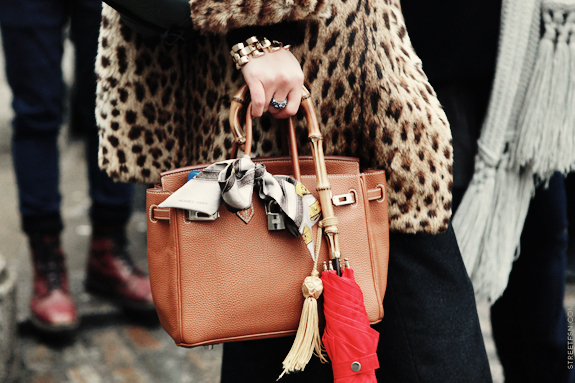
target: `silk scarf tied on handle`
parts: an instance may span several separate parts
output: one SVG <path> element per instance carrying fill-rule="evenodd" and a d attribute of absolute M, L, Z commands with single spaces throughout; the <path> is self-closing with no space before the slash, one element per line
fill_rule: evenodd
<path fill-rule="evenodd" d="M 158 207 L 171 207 L 196 211 L 210 215 L 217 213 L 223 201 L 227 206 L 238 211 L 251 208 L 254 186 L 258 187 L 259 197 L 265 201 L 275 201 L 288 219 L 285 225 L 293 235 L 303 239 L 311 256 L 315 261 L 312 227 L 319 219 L 321 212 L 320 204 L 302 183 L 291 177 L 282 175 L 275 176 L 266 171 L 265 165 L 253 162 L 248 155 L 238 159 L 222 161 L 210 165 L 161 203 Z"/>

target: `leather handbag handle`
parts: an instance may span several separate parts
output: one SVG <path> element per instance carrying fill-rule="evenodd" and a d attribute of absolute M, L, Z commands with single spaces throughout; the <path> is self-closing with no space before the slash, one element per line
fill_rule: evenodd
<path fill-rule="evenodd" d="M 240 112 L 246 104 L 246 100 L 250 94 L 247 85 L 243 85 L 232 99 L 230 110 L 230 115 L 229 119 L 235 139 L 234 145 L 232 153 L 232 157 L 237 157 L 237 153 L 239 148 L 243 150 L 245 154 L 250 155 L 253 141 L 253 120 L 251 114 L 251 101 L 247 102 L 245 134 L 240 120 Z M 292 116 L 287 120 L 289 135 L 289 149 L 292 160 L 294 178 L 301 182 L 301 175 L 298 157 L 297 144 L 295 132 L 295 123 Z M 303 86 L 304 95 L 302 97 L 302 101 L 306 99 L 310 98 L 310 92 Z M 312 105 L 305 105 L 302 103 L 303 108 L 310 107 L 312 108 L 309 114 L 306 110 L 306 119 L 308 114 L 315 116 Z M 308 124 L 313 123 L 317 124 L 317 118 L 313 121 L 308 118 Z M 319 127 L 316 129 L 319 131 Z"/>
<path fill-rule="evenodd" d="M 339 259 L 341 255 L 339 244 L 339 233 L 331 199 L 331 188 L 327 173 L 322 143 L 323 139 L 313 105 L 311 101 L 311 95 L 304 85 L 302 100 L 300 106 L 304 112 L 307 123 L 309 140 L 312 152 L 316 173 L 316 188 L 318 192 L 323 216 L 322 224 L 327 238 L 330 251 L 330 258 L 338 260 L 334 264 L 339 274 Z M 251 101 L 248 105 L 246 115 L 246 126 L 245 135 L 241 125 L 239 115 L 246 102 L 249 90 L 247 85 L 243 85 L 232 99 L 229 118 L 231 129 L 236 139 L 233 152 L 233 158 L 237 155 L 237 149 L 243 145 L 245 154 L 251 154 L 253 135 L 253 123 L 251 113 Z M 292 117 L 288 121 L 289 131 L 290 151 L 294 168 L 294 177 L 301 181 L 297 148 L 297 142 L 295 136 L 295 124 Z"/>

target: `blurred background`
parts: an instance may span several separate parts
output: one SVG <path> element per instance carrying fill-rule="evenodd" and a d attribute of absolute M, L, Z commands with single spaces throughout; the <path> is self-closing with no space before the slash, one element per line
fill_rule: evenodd
<path fill-rule="evenodd" d="M 47 338 L 36 332 L 28 322 L 28 304 L 31 294 L 32 273 L 27 241 L 20 229 L 15 180 L 10 152 L 12 110 L 10 106 L 11 94 L 4 73 L 3 54 L 0 54 L 0 183 L 3 197 L 0 206 L 0 253 L 7 261 L 9 271 L 17 277 L 16 310 L 17 334 L 12 344 L 0 342 L 0 357 L 8 351 L 13 355 L 7 362 L 13 364 L 20 382 L 79 382 L 88 383 L 111 382 L 203 382 L 207 383 L 218 382 L 221 362 L 221 345 L 211 349 L 199 348 L 189 350 L 177 347 L 163 331 L 154 316 L 147 318 L 124 312 L 85 293 L 82 286 L 91 229 L 88 217 L 89 201 L 83 141 L 77 138 L 78 134 L 70 123 L 69 111 L 59 139 L 61 150 L 61 191 L 63 195 L 63 216 L 65 223 L 63 239 L 71 281 L 71 292 L 77 304 L 82 323 L 74 338 Z M 139 185 L 134 200 L 134 212 L 129 225 L 129 250 L 139 265 L 146 268 L 146 238 L 145 185 Z M 478 310 L 485 342 L 495 383 L 503 383 L 502 372 L 491 336 L 488 303 L 478 301 Z M 569 281 L 565 303 L 566 309 L 572 312 L 575 306 L 575 236 L 571 236 Z M 63 67 L 68 91 L 73 88 L 72 77 L 74 51 L 70 43 L 66 41 Z"/>

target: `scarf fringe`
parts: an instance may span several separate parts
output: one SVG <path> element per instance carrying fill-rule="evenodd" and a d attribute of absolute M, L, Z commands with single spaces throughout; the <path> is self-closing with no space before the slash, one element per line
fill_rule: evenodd
<path fill-rule="evenodd" d="M 570 171 L 575 171 L 575 86 L 575 10 L 568 15 L 567 23 L 570 27 L 569 49 L 570 61 L 570 65 L 567 71 L 569 72 L 568 83 L 568 95 L 566 107 L 566 115 L 562 139 L 570 154 L 566 158 L 568 161 L 568 167 Z"/>
<path fill-rule="evenodd" d="M 545 29 L 544 35 L 539 44 L 538 55 L 535 66 L 529 85 L 523 107 L 519 117 L 518 130 L 518 139 L 515 157 L 518 165 L 523 166 L 529 164 L 539 155 L 548 156 L 548 153 L 544 153 L 540 150 L 543 136 L 547 108 L 549 104 L 552 78 L 554 55 L 555 48 L 554 43 L 557 34 L 556 27 L 552 16 L 549 12 L 545 12 L 543 16 Z M 541 158 L 541 162 L 547 162 L 547 161 Z"/>
<path fill-rule="evenodd" d="M 531 199 L 535 190 L 531 169 L 521 171 L 515 167 L 509 168 L 511 161 L 507 154 L 498 168 L 495 176 L 492 208 L 487 210 L 491 212 L 480 243 L 476 266 L 470 276 L 478 299 L 484 298 L 491 302 L 496 301 L 503 293 L 507 285 L 513 262 L 519 252 L 521 234 Z"/>
<path fill-rule="evenodd" d="M 462 255 L 477 296 L 495 302 L 505 290 L 513 263 L 520 254 L 520 239 L 529 206 L 537 184 L 546 184 L 555 171 L 566 173 L 575 169 L 575 70 L 575 0 L 503 0 L 501 39 L 495 79 L 488 112 L 481 133 L 474 177 L 453 220 L 453 226 L 460 244 Z M 540 38 L 539 25 L 542 16 L 546 33 Z M 527 22 L 530 14 L 532 20 L 528 31 Z"/>
<path fill-rule="evenodd" d="M 534 172 L 544 175 L 544 179 L 550 179 L 555 169 L 565 174 L 568 173 L 573 163 L 573 150 L 569 136 L 573 136 L 575 132 L 573 126 L 569 126 L 566 121 L 568 105 L 570 79 L 571 60 L 572 60 L 568 43 L 572 28 L 575 27 L 575 13 L 564 15 L 563 11 L 554 11 L 554 19 L 561 20 L 562 24 L 558 24 L 558 35 L 555 52 L 550 98 L 545 129 L 548 133 L 543 135 L 545 139 L 542 150 L 546 150 L 551 154 L 548 159 L 549 163 L 535 169 L 536 162 L 534 162 Z"/>
<path fill-rule="evenodd" d="M 475 172 L 472 180 L 458 208 L 457 213 L 454 217 L 452 222 L 464 263 L 469 275 L 472 275 L 478 264 L 481 250 L 480 245 L 483 240 L 485 231 L 488 224 L 493 199 L 495 183 L 495 167 L 489 165 L 478 155 L 475 162 Z"/>
<path fill-rule="evenodd" d="M 479 151 L 476 161 L 476 170 L 472 181 L 453 219 L 453 224 L 467 270 L 473 282 L 476 293 L 480 296 L 495 300 L 505 288 L 511 264 L 516 254 L 518 234 L 511 239 L 505 234 L 498 232 L 497 228 L 504 227 L 507 233 L 522 233 L 523 222 L 517 214 L 508 212 L 519 209 L 514 205 L 525 206 L 524 202 L 517 201 L 516 187 L 508 190 L 507 182 L 501 183 L 507 170 L 510 158 L 514 158 L 516 146 L 518 120 L 523 108 L 524 101 L 537 59 L 537 50 L 540 39 L 541 0 L 503 0 L 501 29 L 495 79 L 487 113 L 478 143 Z M 501 270 L 498 262 L 509 265 Z M 534 186 L 524 183 L 526 189 L 531 190 Z M 514 214 L 516 219 L 509 222 L 510 214 Z M 517 170 L 517 178 L 526 176 Z M 501 249 L 497 248 L 503 241 L 506 245 Z M 533 177 L 523 179 L 533 183 Z M 550 42 L 551 53 L 553 53 L 553 42 Z M 503 260 L 498 260 L 504 251 Z M 508 204 L 504 203 L 508 199 Z"/>
<path fill-rule="evenodd" d="M 565 174 L 571 171 L 575 164 L 575 145 L 574 134 L 575 118 L 573 113 L 568 113 L 569 103 L 575 96 L 575 83 L 572 70 L 575 59 L 575 12 L 566 12 L 562 6 L 553 7 L 548 4 L 543 11 L 545 32 L 540 42 L 536 64 L 529 86 L 522 110 L 519 117 L 517 145 L 515 151 L 516 165 L 521 166 L 531 165 L 538 179 L 544 181 L 550 178 L 556 170 Z"/>

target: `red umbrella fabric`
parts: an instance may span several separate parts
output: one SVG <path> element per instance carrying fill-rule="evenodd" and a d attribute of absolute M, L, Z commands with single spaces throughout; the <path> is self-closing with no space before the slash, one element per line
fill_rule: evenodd
<path fill-rule="evenodd" d="M 345 268 L 342 272 L 342 277 L 338 276 L 336 272 L 331 270 L 323 271 L 321 278 L 324 286 L 324 299 L 323 308 L 326 324 L 322 339 L 324 346 L 331 361 L 334 375 L 334 383 L 376 383 L 375 369 L 380 368 L 376 352 L 379 338 L 379 333 L 371 328 L 369 322 L 363 301 L 363 295 L 359 286 L 356 284 L 352 268 Z"/>

